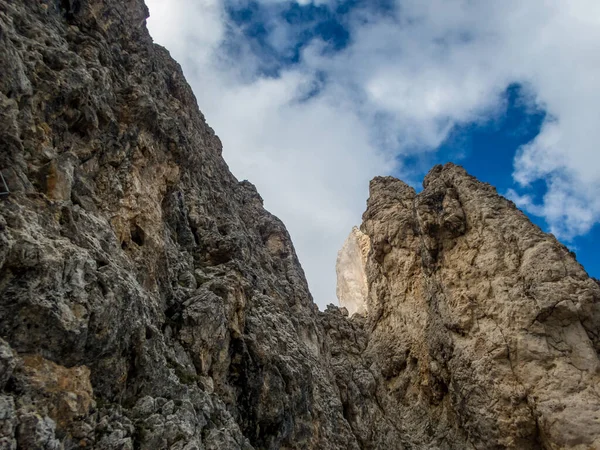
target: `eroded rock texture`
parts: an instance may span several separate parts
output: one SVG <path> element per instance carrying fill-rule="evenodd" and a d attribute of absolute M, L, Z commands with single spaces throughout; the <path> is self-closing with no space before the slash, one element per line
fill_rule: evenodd
<path fill-rule="evenodd" d="M 371 192 L 361 229 L 371 238 L 372 248 L 367 265 L 369 287 L 368 312 L 369 343 L 365 352 L 380 366 L 387 392 L 396 400 L 401 423 L 411 431 L 416 447 L 556 449 L 561 448 L 600 448 L 600 379 L 599 374 L 600 288 L 585 272 L 568 249 L 533 225 L 511 202 L 498 196 L 492 187 L 477 181 L 458 166 L 435 167 L 425 178 L 423 191 L 419 194 L 401 181 L 391 178 L 377 178 L 371 182 Z"/>
<path fill-rule="evenodd" d="M 454 166 L 433 169 L 420 196 L 397 179 L 375 179 L 362 229 L 373 245 L 365 258 L 368 310 L 349 319 L 344 309 L 316 310 L 285 226 L 263 209 L 261 197 L 250 183 L 235 180 L 221 157 L 221 144 L 200 113 L 180 68 L 163 48 L 153 44 L 144 24 L 148 12 L 141 0 L 0 0 L 0 169 L 12 193 L 0 198 L 0 449 L 238 449 L 593 448 L 598 446 L 599 285 L 588 277 L 565 248 L 530 224 L 513 206 Z"/>
<path fill-rule="evenodd" d="M 0 199 L 0 377 L 0 436 L 1 448 L 87 448 L 114 449 L 359 448 L 344 417 L 317 312 L 285 227 L 262 207 L 262 201 L 252 184 L 235 180 L 221 157 L 221 144 L 199 111 L 180 69 L 164 49 L 153 44 L 144 24 L 148 9 L 139 0 L 25 1 L 0 0 L 0 167 L 12 193 Z"/>

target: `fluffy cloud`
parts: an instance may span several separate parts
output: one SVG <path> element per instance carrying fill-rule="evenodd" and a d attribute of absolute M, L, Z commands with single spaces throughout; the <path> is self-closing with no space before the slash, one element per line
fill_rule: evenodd
<path fill-rule="evenodd" d="M 360 223 L 370 177 L 391 172 L 412 179 L 402 166 L 402 156 L 436 150 L 455 125 L 481 121 L 504 111 L 504 89 L 513 82 L 525 85 L 531 104 L 546 111 L 548 116 L 537 138 L 520 149 L 515 159 L 515 190 L 509 193 L 523 209 L 546 218 L 553 232 L 566 239 L 587 232 L 600 218 L 600 202 L 596 197 L 600 183 L 598 143 L 600 139 L 600 91 L 595 87 L 600 76 L 600 4 L 595 0 L 468 1 L 464 0 L 398 0 L 386 13 L 358 7 L 344 19 L 350 32 L 350 43 L 344 50 L 332 52 L 329 44 L 317 38 L 305 43 L 298 63 L 277 68 L 278 57 L 287 58 L 297 47 L 303 27 L 282 21 L 280 12 L 290 1 L 262 0 L 264 23 L 271 52 L 267 54 L 244 37 L 244 28 L 227 18 L 225 0 L 149 0 L 151 32 L 157 41 L 167 47 L 182 64 L 207 119 L 223 140 L 225 157 L 238 178 L 248 178 L 258 186 L 268 208 L 284 220 L 292 236 L 317 302 L 322 306 L 335 300 L 335 254 L 353 224 Z M 546 181 L 548 189 L 542 200 L 527 194 L 527 187 L 539 178 Z"/>

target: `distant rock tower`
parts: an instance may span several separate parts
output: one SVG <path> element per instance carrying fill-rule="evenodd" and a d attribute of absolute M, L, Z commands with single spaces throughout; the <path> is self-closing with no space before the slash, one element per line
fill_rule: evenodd
<path fill-rule="evenodd" d="M 364 314 L 367 310 L 367 306 L 368 286 L 365 268 L 368 254 L 370 250 L 370 240 L 368 236 L 362 232 L 356 227 L 354 227 L 342 247 L 338 253 L 336 266 L 337 280 L 337 286 L 336 293 L 340 306 L 347 308 L 350 315 L 357 313 Z"/>

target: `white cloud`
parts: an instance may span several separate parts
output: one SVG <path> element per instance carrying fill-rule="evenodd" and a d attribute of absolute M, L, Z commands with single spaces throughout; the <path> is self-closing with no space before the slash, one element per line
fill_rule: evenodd
<path fill-rule="evenodd" d="M 398 0 L 394 14 L 378 15 L 360 9 L 350 18 L 351 44 L 337 54 L 323 53 L 326 44 L 316 39 L 304 50 L 300 63 L 272 78 L 260 74 L 261 60 L 243 39 L 236 39 L 239 48 L 233 57 L 221 46 L 228 35 L 241 32 L 227 20 L 222 0 L 179 0 L 168 2 L 149 0 L 151 15 L 149 26 L 154 38 L 171 50 L 175 58 L 181 62 L 207 119 L 223 140 L 225 157 L 236 176 L 249 179 L 258 186 L 268 208 L 282 219 L 289 228 L 317 302 L 322 306 L 335 300 L 335 254 L 352 225 L 359 223 L 367 194 L 368 180 L 375 175 L 391 172 L 395 155 L 434 150 L 447 136 L 453 125 L 483 120 L 504 110 L 504 91 L 511 82 L 525 84 L 529 100 L 549 113 L 540 134 L 517 153 L 514 176 L 523 189 L 538 178 L 546 180 L 549 190 L 539 205 L 529 195 L 510 194 L 523 209 L 546 218 L 554 234 L 567 239 L 587 232 L 600 218 L 600 201 L 595 198 L 600 186 L 600 125 L 600 90 L 596 87 L 600 74 L 600 3 L 595 0 L 470 1 L 466 0 Z M 291 51 L 300 30 L 286 25 L 276 16 L 266 17 L 271 31 L 268 42 L 279 52 Z M 299 99 L 317 84 L 318 94 L 304 101 Z M 325 74 L 327 82 L 320 85 L 316 74 Z M 265 3 L 286 3 L 282 0 L 261 0 Z"/>
<path fill-rule="evenodd" d="M 203 68 L 212 64 L 214 57 L 214 51 L 224 39 L 225 33 L 225 13 L 222 2 L 218 0 L 172 0 L 168 2 L 152 0 L 147 2 L 152 16 L 150 22 L 152 34 L 159 43 L 168 46 L 168 49 L 178 56 L 180 63 L 187 67 Z M 188 51 L 193 49 L 193 53 Z"/>

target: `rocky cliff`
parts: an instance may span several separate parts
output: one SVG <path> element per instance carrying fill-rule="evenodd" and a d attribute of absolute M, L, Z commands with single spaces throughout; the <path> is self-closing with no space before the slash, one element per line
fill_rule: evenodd
<path fill-rule="evenodd" d="M 598 283 L 589 277 L 568 249 L 534 225 L 509 201 L 497 195 L 494 188 L 471 177 L 461 168 L 450 164 L 433 168 L 424 181 L 424 190 L 419 194 L 401 181 L 391 178 L 375 178 L 361 228 L 370 238 L 372 248 L 366 266 L 369 290 L 367 302 L 369 341 L 365 354 L 377 360 L 384 378 L 384 389 L 397 403 L 400 420 L 420 442 L 429 441 L 436 447 L 469 448 L 600 448 L 600 383 L 599 370 L 600 291 Z"/>
<path fill-rule="evenodd" d="M 564 247 L 530 223 L 514 206 L 455 166 L 437 167 L 428 175 L 421 195 L 394 178 L 374 179 L 362 229 L 372 248 L 362 254 L 364 312 L 349 319 L 342 308 L 317 311 L 284 225 L 263 209 L 261 197 L 250 183 L 235 180 L 221 156 L 221 144 L 201 114 L 180 69 L 165 49 L 153 44 L 144 24 L 148 12 L 141 0 L 0 0 L 0 170 L 11 193 L 0 197 L 0 449 L 234 449 L 593 448 L 600 446 L 598 355 L 600 347 L 600 289 Z"/>

